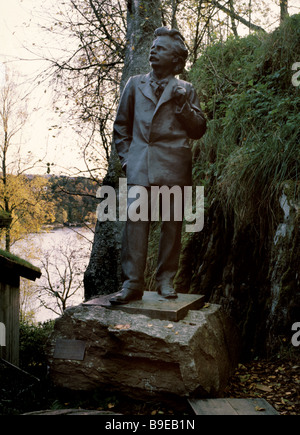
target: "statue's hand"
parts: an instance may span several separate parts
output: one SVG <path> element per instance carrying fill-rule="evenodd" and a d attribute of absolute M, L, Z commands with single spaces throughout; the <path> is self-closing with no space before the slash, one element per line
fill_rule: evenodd
<path fill-rule="evenodd" d="M 177 105 L 181 107 L 184 105 L 187 99 L 187 93 L 185 88 L 180 86 L 177 86 L 173 88 L 173 96 L 175 100 Z"/>

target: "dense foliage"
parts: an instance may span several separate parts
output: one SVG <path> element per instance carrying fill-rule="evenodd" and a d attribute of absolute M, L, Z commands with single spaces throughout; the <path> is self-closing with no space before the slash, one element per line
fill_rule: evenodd
<path fill-rule="evenodd" d="M 96 202 L 97 183 L 85 177 L 62 177 L 54 176 L 49 179 L 50 185 L 50 189 L 52 193 L 52 198 L 55 205 L 55 223 L 82 223 L 86 221 L 93 222 L 95 221 L 97 203 Z"/>
<path fill-rule="evenodd" d="M 37 325 L 25 322 L 20 322 L 20 368 L 40 379 L 45 379 L 47 372 L 47 363 L 46 348 L 49 337 L 53 329 L 54 323 L 53 321 L 48 321 L 46 322 L 37 324 Z"/>
<path fill-rule="evenodd" d="M 202 142 L 194 145 L 195 162 L 194 175 L 197 183 L 213 186 L 212 195 L 221 199 L 227 211 L 234 212 L 238 224 L 245 226 L 260 216 L 265 224 L 270 224 L 273 216 L 274 200 L 282 188 L 283 182 L 290 181 L 293 185 L 292 195 L 299 193 L 300 148 L 299 144 L 300 134 L 299 130 L 300 116 L 299 110 L 300 100 L 299 87 L 292 84 L 293 66 L 300 58 L 300 15 L 294 15 L 286 20 L 281 27 L 271 34 L 257 34 L 242 38 L 230 38 L 224 43 L 219 42 L 207 48 L 190 73 L 190 78 L 196 86 L 209 120 L 208 130 Z"/>
<path fill-rule="evenodd" d="M 96 182 L 85 177 L 45 176 L 24 175 L 20 176 L 9 175 L 7 184 L 5 187 L 6 196 L 9 200 L 9 209 L 11 213 L 12 221 L 9 225 L 9 247 L 16 241 L 25 237 L 30 233 L 40 232 L 44 225 L 68 224 L 74 224 L 81 225 L 87 222 L 94 224 L 96 220 L 96 211 L 97 205 L 96 194 L 98 186 Z M 5 235 L 8 230 L 4 228 L 0 228 L 0 241 L 4 243 Z M 2 183 L 0 186 L 0 212 L 4 202 L 4 195 L 2 191 Z"/>

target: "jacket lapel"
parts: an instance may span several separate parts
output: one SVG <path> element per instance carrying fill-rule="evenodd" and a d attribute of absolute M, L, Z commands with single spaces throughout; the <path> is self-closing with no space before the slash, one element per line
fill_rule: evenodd
<path fill-rule="evenodd" d="M 152 90 L 150 83 L 150 73 L 146 74 L 148 75 L 143 76 L 139 85 L 138 86 L 138 87 L 146 98 L 150 99 L 156 106 L 157 102 Z"/>
<path fill-rule="evenodd" d="M 154 114 L 154 116 L 161 106 L 172 98 L 172 91 L 174 86 L 176 85 L 177 81 L 175 77 L 172 77 L 169 81 L 161 96 L 160 100 L 158 101 Z"/>
<path fill-rule="evenodd" d="M 172 93 L 173 87 L 177 84 L 177 80 L 175 77 L 171 77 L 159 101 L 158 102 L 153 94 L 153 91 L 150 84 L 150 73 L 149 73 L 144 76 L 143 76 L 139 85 L 138 86 L 141 91 L 145 97 L 151 100 L 156 106 L 156 108 L 153 115 L 154 116 L 161 106 L 163 104 L 170 100 L 172 97 Z"/>

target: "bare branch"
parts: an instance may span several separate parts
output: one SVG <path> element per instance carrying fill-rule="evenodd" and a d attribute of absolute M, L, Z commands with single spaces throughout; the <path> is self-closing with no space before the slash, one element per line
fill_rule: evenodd
<path fill-rule="evenodd" d="M 239 15 L 235 12 L 234 13 L 233 7 L 230 9 L 222 5 L 216 0 L 211 0 L 211 4 L 215 6 L 219 9 L 228 14 L 232 19 L 236 19 L 237 20 L 246 26 L 253 30 L 265 32 L 265 30 L 261 27 L 257 25 L 256 25 L 248 20 L 245 19 Z"/>

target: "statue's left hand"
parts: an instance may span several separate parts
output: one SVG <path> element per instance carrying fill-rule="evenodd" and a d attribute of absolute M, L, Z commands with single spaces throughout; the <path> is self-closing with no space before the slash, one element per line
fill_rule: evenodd
<path fill-rule="evenodd" d="M 177 105 L 181 107 L 184 105 L 187 99 L 187 93 L 185 88 L 180 86 L 177 86 L 173 88 L 173 96 L 175 100 Z"/>

